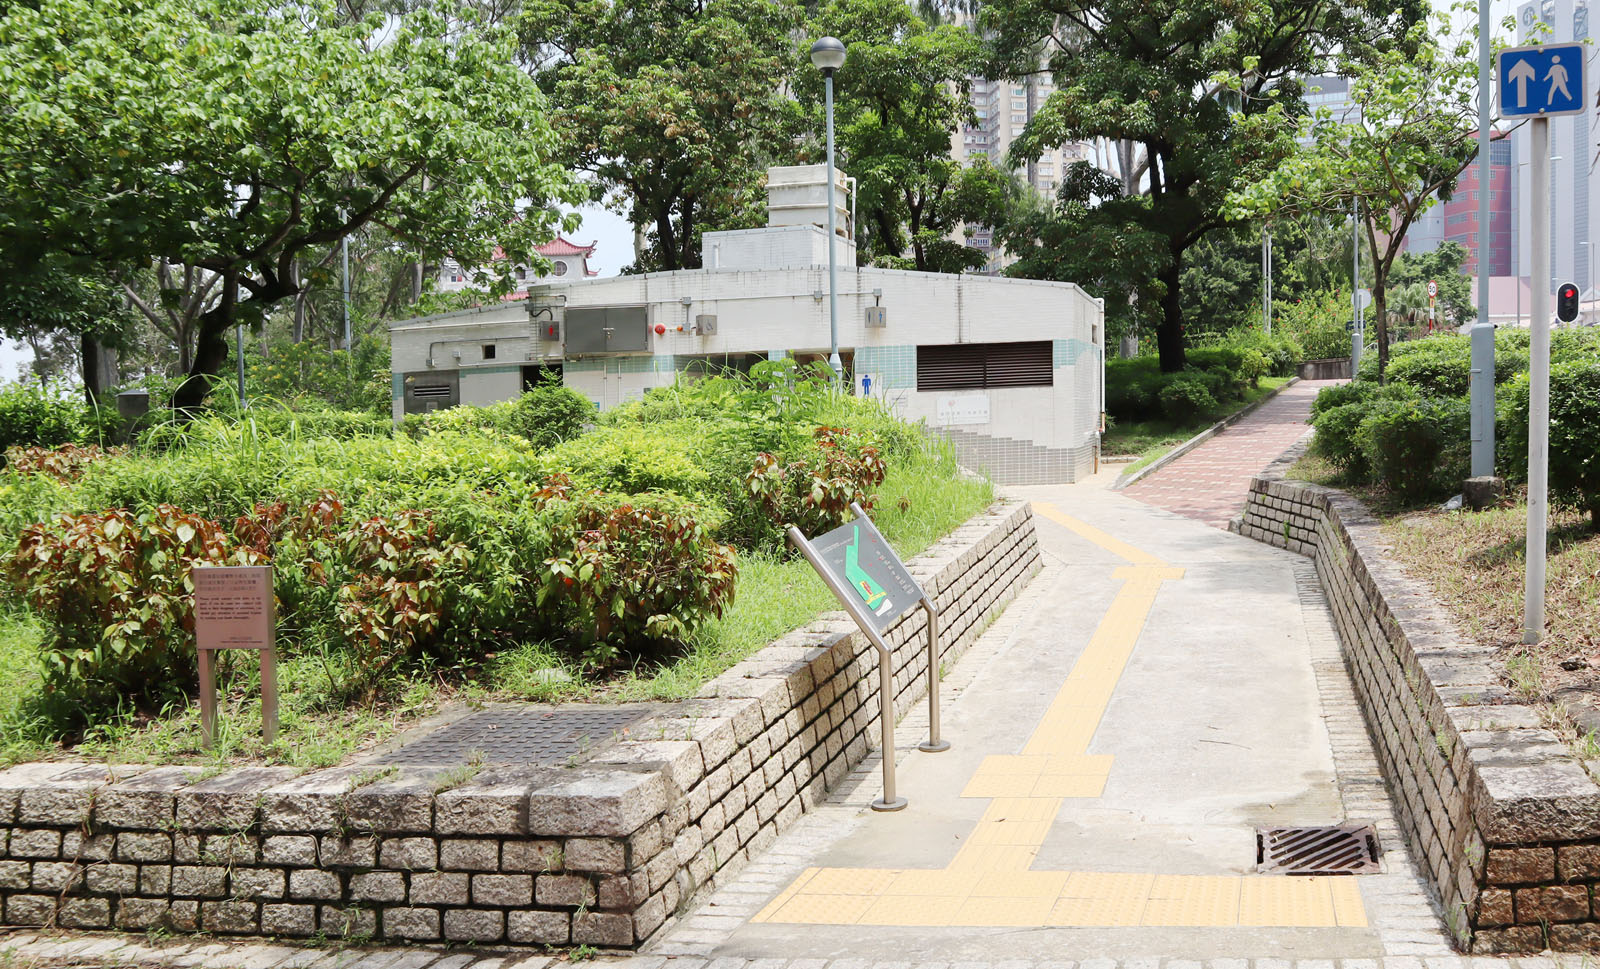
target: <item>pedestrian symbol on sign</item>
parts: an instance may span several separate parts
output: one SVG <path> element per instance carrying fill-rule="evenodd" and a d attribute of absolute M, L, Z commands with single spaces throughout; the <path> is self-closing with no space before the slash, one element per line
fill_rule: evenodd
<path fill-rule="evenodd" d="M 1499 54 L 1499 90 L 1502 115 L 1507 117 L 1552 116 L 1582 113 L 1585 109 L 1583 102 L 1585 45 L 1578 43 L 1536 45 L 1507 49 Z"/>

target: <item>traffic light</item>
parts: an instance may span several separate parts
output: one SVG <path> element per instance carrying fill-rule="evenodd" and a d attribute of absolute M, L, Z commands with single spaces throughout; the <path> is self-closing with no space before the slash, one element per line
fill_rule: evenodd
<path fill-rule="evenodd" d="M 1575 283 L 1563 283 L 1558 289 L 1556 313 L 1559 322 L 1572 322 L 1577 318 L 1579 311 L 1579 290 Z"/>

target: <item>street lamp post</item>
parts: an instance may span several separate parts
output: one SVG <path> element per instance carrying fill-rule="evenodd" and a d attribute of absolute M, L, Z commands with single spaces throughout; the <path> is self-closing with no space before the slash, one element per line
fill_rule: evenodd
<path fill-rule="evenodd" d="M 828 234 L 830 345 L 829 364 L 837 381 L 842 375 L 842 362 L 838 349 L 838 333 L 835 184 L 834 128 L 833 115 L 833 75 L 845 63 L 846 47 L 839 39 L 825 35 L 812 45 L 810 55 L 813 65 L 822 72 L 824 80 L 826 130 L 827 224 Z"/>

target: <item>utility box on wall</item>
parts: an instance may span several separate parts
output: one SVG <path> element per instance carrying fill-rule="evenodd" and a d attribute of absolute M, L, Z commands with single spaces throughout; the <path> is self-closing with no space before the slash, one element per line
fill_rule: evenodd
<path fill-rule="evenodd" d="M 648 349 L 648 308 L 643 305 L 583 307 L 568 307 L 565 312 L 565 352 L 571 354 L 644 351 Z"/>
<path fill-rule="evenodd" d="M 694 331 L 697 335 L 715 335 L 717 332 L 717 316 L 713 314 L 700 314 L 695 316 Z"/>
<path fill-rule="evenodd" d="M 869 328 L 882 328 L 886 327 L 886 307 L 877 306 L 867 307 L 865 311 L 865 325 Z"/>
<path fill-rule="evenodd" d="M 459 380 L 459 371 L 428 371 L 406 374 L 403 379 L 404 391 L 404 414 L 416 414 L 445 409 L 455 406 L 460 403 Z"/>

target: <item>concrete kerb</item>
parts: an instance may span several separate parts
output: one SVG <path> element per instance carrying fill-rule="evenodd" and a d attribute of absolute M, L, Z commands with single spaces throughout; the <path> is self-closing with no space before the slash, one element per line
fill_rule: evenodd
<path fill-rule="evenodd" d="M 696 697 L 635 726 L 579 766 L 490 768 L 442 790 L 438 768 L 343 767 L 307 773 L 288 768 L 244 768 L 206 779 L 193 768 L 112 768 L 96 764 L 25 764 L 0 773 L 0 925 L 168 931 L 246 935 L 365 937 L 431 943 L 587 945 L 627 949 L 647 939 L 701 890 L 726 880 L 825 796 L 876 745 L 876 652 L 840 614 L 830 614 L 779 639 L 706 684 Z M 942 661 L 960 655 L 1040 564 L 1030 505 L 1001 501 L 908 562 L 941 613 Z M 919 609 L 887 632 L 894 654 L 894 713 L 902 716 L 925 694 L 928 657 Z"/>
<path fill-rule="evenodd" d="M 1202 431 L 1179 445 L 1160 458 L 1136 472 L 1124 472 L 1113 484 L 1110 490 L 1120 491 L 1154 473 L 1213 437 L 1222 430 L 1248 416 L 1288 389 L 1301 381 L 1301 377 L 1293 376 L 1284 384 L 1261 398 Z"/>
<path fill-rule="evenodd" d="M 1339 490 L 1283 478 L 1293 453 L 1255 479 L 1244 511 L 1229 530 L 1312 558 L 1332 609 L 1348 668 L 1412 854 L 1439 901 L 1456 942 L 1473 953 L 1600 949 L 1600 912 L 1592 901 L 1600 884 L 1600 790 L 1573 752 L 1543 725 L 1540 711 L 1518 702 L 1504 684 L 1494 649 L 1466 640 L 1431 593 L 1388 558 L 1379 523 L 1360 502 Z"/>

